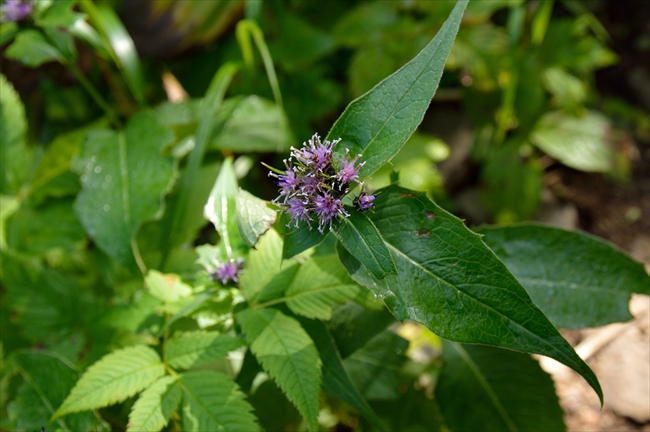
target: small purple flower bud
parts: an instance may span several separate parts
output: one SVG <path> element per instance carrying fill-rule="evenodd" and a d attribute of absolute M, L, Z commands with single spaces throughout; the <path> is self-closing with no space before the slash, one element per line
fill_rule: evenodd
<path fill-rule="evenodd" d="M 8 0 L 1 8 L 2 14 L 3 16 L 2 21 L 9 21 L 16 22 L 21 20 L 28 16 L 32 11 L 32 6 L 30 3 L 24 2 L 20 0 Z"/>
<path fill-rule="evenodd" d="M 314 200 L 314 211 L 317 215 L 319 220 L 319 231 L 322 233 L 326 225 L 331 226 L 333 218 L 339 214 L 348 215 L 344 210 L 340 199 L 336 199 L 332 195 L 325 193 L 326 194 L 318 195 Z"/>
<path fill-rule="evenodd" d="M 288 207 L 286 212 L 291 215 L 291 219 L 289 225 L 294 221 L 297 228 L 300 221 L 310 221 L 308 206 L 307 208 L 308 201 L 303 201 L 298 198 L 291 198 L 288 202 Z"/>
<path fill-rule="evenodd" d="M 337 180 L 344 184 L 349 183 L 358 179 L 359 170 L 361 166 L 354 167 L 358 158 L 351 161 L 345 160 L 341 161 L 341 168 L 336 176 Z"/>
<path fill-rule="evenodd" d="M 242 271 L 244 264 L 243 259 L 239 258 L 237 261 L 231 260 L 225 263 L 219 263 L 219 264 L 216 270 L 210 273 L 213 280 L 221 281 L 222 284 L 225 285 L 230 281 L 237 283 L 239 280 L 238 278 Z"/>
<path fill-rule="evenodd" d="M 357 207 L 360 211 L 365 211 L 370 209 L 374 207 L 374 206 L 373 202 L 376 197 L 376 195 L 368 195 L 364 192 L 359 195 L 355 201 L 355 203 Z"/>

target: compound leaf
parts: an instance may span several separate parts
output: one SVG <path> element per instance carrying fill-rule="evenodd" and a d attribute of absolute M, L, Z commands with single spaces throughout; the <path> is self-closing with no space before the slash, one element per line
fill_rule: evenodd
<path fill-rule="evenodd" d="M 304 418 L 310 431 L 318 431 L 319 396 L 321 383 L 321 362 L 314 343 L 305 331 L 296 320 L 285 315 L 277 309 L 266 308 L 264 309 L 246 309 L 238 314 L 237 318 L 250 344 L 250 349 L 264 369 L 273 379 L 296 407 Z"/>
<path fill-rule="evenodd" d="M 237 384 L 224 374 L 211 371 L 197 371 L 180 374 L 180 383 L 183 393 L 183 430 L 190 432 L 215 431 L 235 431 L 248 432 L 260 430 L 252 413 L 253 409 L 245 399 Z"/>
<path fill-rule="evenodd" d="M 169 376 L 164 376 L 154 383 L 143 392 L 133 406 L 129 415 L 129 422 L 127 427 L 127 431 L 134 431 L 149 432 L 160 431 L 168 422 L 181 401 L 182 393 L 177 377 Z"/>
<path fill-rule="evenodd" d="M 338 303 L 342 304 L 354 298 L 358 293 L 360 288 L 350 277 L 335 255 L 313 257 L 301 265 L 286 291 L 287 305 L 294 313 L 310 318 L 329 320 L 332 313 L 332 303 Z"/>
<path fill-rule="evenodd" d="M 244 343 L 241 339 L 222 334 L 214 331 L 209 332 L 199 331 L 194 331 L 181 334 L 171 339 L 166 343 L 164 353 L 164 359 L 172 368 L 187 369 L 208 365 L 220 360 L 225 357 L 228 353 L 244 345 Z"/>
<path fill-rule="evenodd" d="M 122 349 L 108 354 L 90 367 L 79 380 L 66 399 L 53 416 L 54 419 L 70 413 L 99 408 L 123 401 L 144 389 L 159 378 L 164 375 L 164 366 L 156 352 L 150 347 L 140 345 Z"/>

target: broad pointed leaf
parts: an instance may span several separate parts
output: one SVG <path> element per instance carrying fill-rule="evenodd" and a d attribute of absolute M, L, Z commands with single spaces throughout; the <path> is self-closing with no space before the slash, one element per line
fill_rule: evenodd
<path fill-rule="evenodd" d="M 231 431 L 252 432 L 260 429 L 252 412 L 252 408 L 243 395 L 236 384 L 226 375 L 211 371 L 184 372 L 180 377 L 180 382 L 183 392 L 182 412 L 183 420 L 183 430 L 189 432 L 218 431 Z"/>
<path fill-rule="evenodd" d="M 182 391 L 178 382 L 178 378 L 173 376 L 164 376 L 154 383 L 141 394 L 133 406 L 129 415 L 129 422 L 127 426 L 127 431 L 155 432 L 159 431 L 168 423 L 181 400 L 182 396 Z"/>
<path fill-rule="evenodd" d="M 454 431 L 474 430 L 489 431 L 562 431 L 566 429 L 563 420 L 563 412 L 559 404 L 552 379 L 539 366 L 537 362 L 524 354 L 485 346 L 465 345 L 444 341 L 443 366 L 435 393 L 442 413 L 449 428 Z"/>
<path fill-rule="evenodd" d="M 89 132 L 81 154 L 74 167 L 81 175 L 83 188 L 75 203 L 75 209 L 87 232 L 100 248 L 113 258 L 123 263 L 133 263 L 132 240 L 138 228 L 143 222 L 161 216 L 163 209 L 162 197 L 169 192 L 174 180 L 176 170 L 174 158 L 161 156 L 160 151 L 174 140 L 171 131 L 159 126 L 152 115 L 145 112 L 134 116 L 128 123 L 124 132 L 115 132 L 111 130 L 95 130 Z"/>
<path fill-rule="evenodd" d="M 524 289 L 506 267 L 482 241 L 479 236 L 465 227 L 461 221 L 437 206 L 423 194 L 392 186 L 382 190 L 377 196 L 375 212 L 370 215 L 391 252 L 398 271 L 396 276 L 389 275 L 383 280 L 377 279 L 343 248 L 338 248 L 342 261 L 357 282 L 367 286 L 383 298 L 388 307 L 400 320 L 409 319 L 421 323 L 438 335 L 449 340 L 498 346 L 518 351 L 541 354 L 556 359 L 580 373 L 602 398 L 600 386 L 595 375 L 530 298 Z"/>
<path fill-rule="evenodd" d="M 389 251 L 377 229 L 368 217 L 366 213 L 360 212 L 351 208 L 347 208 L 350 216 L 342 219 L 338 234 L 339 240 L 343 246 L 369 270 L 375 278 L 382 279 L 389 274 L 396 274 L 396 268 Z"/>
<path fill-rule="evenodd" d="M 339 139 L 343 140 L 336 147 L 337 153 L 344 154 L 347 148 L 354 154 L 361 154 L 365 163 L 360 173 L 362 177 L 372 174 L 395 155 L 419 125 L 440 81 L 446 60 L 458 30 L 468 0 L 459 0 L 447 20 L 433 40 L 412 60 L 361 97 L 352 102 L 333 126 L 328 136 L 328 140 Z"/>
<path fill-rule="evenodd" d="M 523 224 L 518 226 L 483 228 L 480 232 L 485 235 L 484 240 L 524 286 L 535 303 L 557 327 L 575 329 L 600 326 L 614 322 L 626 321 L 632 318 L 628 308 L 631 293 L 650 294 L 650 278 L 643 266 L 609 243 L 585 233 L 532 224 Z"/>
<path fill-rule="evenodd" d="M 277 212 L 269 208 L 266 201 L 258 198 L 246 191 L 240 188 L 236 197 L 237 225 L 241 236 L 248 246 L 254 246 L 261 235 L 268 231 L 275 222 L 277 218 Z"/>
<path fill-rule="evenodd" d="M 319 397 L 321 382 L 321 362 L 314 343 L 296 320 L 285 315 L 277 309 L 246 309 L 238 314 L 237 318 L 250 344 L 250 348 L 264 369 L 274 380 L 296 407 L 305 419 L 310 431 L 318 430 Z"/>
<path fill-rule="evenodd" d="M 55 413 L 53 419 L 71 413 L 99 408 L 123 401 L 144 389 L 159 378 L 164 375 L 164 366 L 158 355 L 152 348 L 141 345 L 126 348 L 106 355 L 87 370 Z"/>
<path fill-rule="evenodd" d="M 360 288 L 350 277 L 336 255 L 313 257 L 301 265 L 295 276 L 285 293 L 287 306 L 295 313 L 306 317 L 327 320 L 332 316 L 332 303 L 338 303 L 342 304 L 352 299 L 357 295 Z"/>
<path fill-rule="evenodd" d="M 171 339 L 165 344 L 164 359 L 168 364 L 174 368 L 183 369 L 188 369 L 212 364 L 222 359 L 230 352 L 244 345 L 244 340 L 212 331 L 213 332 L 194 331 L 180 334 Z"/>

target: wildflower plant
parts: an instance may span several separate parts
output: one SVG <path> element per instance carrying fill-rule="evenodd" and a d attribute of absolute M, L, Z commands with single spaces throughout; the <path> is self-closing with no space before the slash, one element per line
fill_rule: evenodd
<path fill-rule="evenodd" d="M 279 196 L 273 202 L 279 204 L 290 217 L 289 225 L 297 227 L 303 222 L 311 228 L 311 221 L 317 222 L 317 228 L 320 233 L 332 228 L 338 218 L 351 216 L 344 208 L 342 200 L 354 186 L 364 187 L 359 178 L 359 172 L 365 163 L 359 162 L 360 154 L 351 159 L 349 148 L 340 160 L 336 161 L 334 155 L 334 147 L 342 140 L 338 139 L 331 141 L 326 140 L 322 142 L 318 134 L 314 134 L 311 139 L 299 149 L 292 147 L 289 159 L 284 160 L 286 171 L 272 169 L 268 175 L 275 177 L 280 188 Z M 362 191 L 356 207 L 362 211 L 370 210 L 375 196 Z"/>
<path fill-rule="evenodd" d="M 217 71 L 201 104 L 164 104 L 109 119 L 117 105 L 106 102 L 106 120 L 57 137 L 42 154 L 29 145 L 25 108 L 13 86 L 0 74 L 0 128 L 6 133 L 0 143 L 0 243 L 2 299 L 11 299 L 0 310 L 4 331 L 0 347 L 2 399 L 0 427 L 13 430 L 110 430 L 100 415 L 130 413 L 115 424 L 129 431 L 243 431 L 295 429 L 323 430 L 322 389 L 353 407 L 365 430 L 441 429 L 458 430 L 527 430 L 563 430 L 562 415 L 551 380 L 526 353 L 550 356 L 579 372 L 602 399 L 597 377 L 555 328 L 578 328 L 628 320 L 627 302 L 632 292 L 650 294 L 650 280 L 642 266 L 608 244 L 581 233 L 533 225 L 482 228 L 480 236 L 423 194 L 394 184 L 370 193 L 362 181 L 391 161 L 418 126 L 437 87 L 468 1 L 459 0 L 435 38 L 410 62 L 349 105 L 323 140 L 317 133 L 287 157 L 283 171 L 269 167 L 280 194 L 270 203 L 239 187 L 253 158 L 224 156 L 249 152 L 250 134 L 229 128 L 230 140 L 217 140 L 235 117 L 218 120 L 226 104 L 238 107 L 245 97 L 223 98 L 239 66 L 228 62 Z M 54 27 L 87 19 L 72 8 L 74 2 L 35 2 L 27 30 L 8 22 L 18 33 L 5 53 L 35 67 L 49 58 L 32 56 L 35 41 L 55 60 L 65 58 L 41 16 L 52 12 Z M 396 320 L 409 320 L 445 339 L 442 356 L 419 368 L 408 367 L 408 341 L 386 328 Z M 81 25 L 101 39 L 120 26 L 113 9 L 85 0 L 78 3 L 90 21 Z M 100 47 L 136 62 L 138 57 L 125 29 L 104 40 Z M 433 398 L 416 388 L 412 370 L 426 370 L 435 364 L 439 372 Z M 250 31 L 266 63 L 270 57 L 256 23 L 244 20 L 236 28 L 244 53 L 252 54 L 240 30 Z M 145 93 L 124 62 L 117 63 L 135 102 Z M 425 414 L 416 424 L 404 424 L 400 412 L 406 403 Z M 292 424 L 266 423 L 274 412 L 295 412 L 302 416 Z M 62 264 L 52 261 L 52 244 L 75 257 Z M 393 397 L 378 413 L 365 399 L 383 399 Z M 395 386 L 408 378 L 408 394 L 400 397 Z M 468 415 L 466 401 L 478 398 L 492 402 L 474 404 Z M 389 369 L 368 359 L 388 358 Z M 97 105 L 103 105 L 100 91 L 92 91 Z M 274 139 L 264 151 L 280 151 Z M 204 158 L 213 145 L 225 146 Z M 501 373 L 505 363 L 515 379 Z M 95 21 L 109 10 L 108 21 Z M 590 302 L 595 291 L 602 301 Z M 127 401 L 127 405 L 97 410 Z M 273 108 L 282 112 L 278 97 Z"/>

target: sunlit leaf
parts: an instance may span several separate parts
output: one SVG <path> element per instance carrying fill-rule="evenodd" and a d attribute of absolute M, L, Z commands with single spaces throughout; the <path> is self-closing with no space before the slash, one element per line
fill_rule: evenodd
<path fill-rule="evenodd" d="M 609 243 L 582 232 L 530 224 L 522 224 L 517 226 L 485 228 L 480 230 L 486 243 L 507 266 L 527 290 L 533 300 L 557 327 L 578 329 L 588 327 L 596 327 L 615 322 L 626 321 L 632 318 L 628 308 L 631 293 L 650 294 L 650 279 L 643 266 Z"/>

